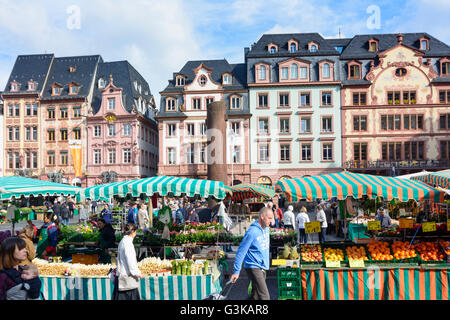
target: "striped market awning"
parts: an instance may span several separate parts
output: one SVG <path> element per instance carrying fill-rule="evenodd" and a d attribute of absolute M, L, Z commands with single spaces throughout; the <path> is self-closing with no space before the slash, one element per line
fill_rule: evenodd
<path fill-rule="evenodd" d="M 175 196 L 185 195 L 191 197 L 198 195 L 204 198 L 211 196 L 217 199 L 225 199 L 226 191 L 222 181 L 216 181 L 166 176 L 157 176 L 153 177 L 131 181 L 128 185 L 128 190 L 132 195 L 134 197 L 138 197 L 141 193 L 150 196 L 157 193 L 161 196 L 165 196 L 171 193 Z"/>
<path fill-rule="evenodd" d="M 445 170 L 436 172 L 429 172 L 428 174 L 420 176 L 409 178 L 412 180 L 419 181 L 435 187 L 440 187 L 446 189 L 450 189 L 450 168 L 449 170 Z"/>
<path fill-rule="evenodd" d="M 15 176 L 8 177 L 0 177 L 0 200 L 7 200 L 13 197 L 18 198 L 22 196 L 28 197 L 29 196 L 40 196 L 38 195 L 47 196 L 75 196 L 83 191 L 83 188 L 74 186 L 35 179 Z"/>
<path fill-rule="evenodd" d="M 263 185 L 258 185 L 246 183 L 242 183 L 234 186 L 226 186 L 227 190 L 231 191 L 231 193 L 227 193 L 226 199 L 234 201 L 241 201 L 245 199 L 255 198 L 259 197 L 263 197 L 267 199 L 272 199 L 276 194 L 274 188 L 271 189 L 266 187 Z"/>
<path fill-rule="evenodd" d="M 88 199 L 95 200 L 111 200 L 114 196 L 118 196 L 125 197 L 129 192 L 128 185 L 134 181 L 138 180 L 132 180 L 130 181 L 125 181 L 105 184 L 97 185 L 90 187 L 86 188 L 82 193 L 82 200 Z"/>
<path fill-rule="evenodd" d="M 340 200 L 346 199 L 349 196 L 358 199 L 365 195 L 371 198 L 382 197 L 386 200 L 391 200 L 395 198 L 405 202 L 411 199 L 418 201 L 429 200 L 436 202 L 442 202 L 444 196 L 443 192 L 418 181 L 380 176 L 362 174 L 343 171 L 344 172 L 330 174 L 292 179 L 287 179 L 277 182 L 276 189 L 284 193 L 288 201 L 292 202 L 296 202 L 303 199 L 310 201 L 317 199 L 329 200 L 334 197 Z"/>

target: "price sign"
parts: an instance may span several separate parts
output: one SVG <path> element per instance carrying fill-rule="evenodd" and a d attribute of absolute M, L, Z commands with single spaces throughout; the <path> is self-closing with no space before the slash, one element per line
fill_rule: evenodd
<path fill-rule="evenodd" d="M 273 266 L 286 265 L 287 261 L 286 259 L 272 259 L 272 264 Z"/>
<path fill-rule="evenodd" d="M 422 224 L 422 228 L 423 232 L 431 232 L 436 231 L 436 223 L 434 222 L 426 222 Z"/>
<path fill-rule="evenodd" d="M 341 262 L 339 261 L 331 261 L 327 260 L 325 261 L 326 263 L 326 267 L 329 268 L 340 268 L 341 266 Z"/>
<path fill-rule="evenodd" d="M 412 229 L 413 227 L 413 223 L 414 223 L 413 219 L 401 218 L 399 220 L 399 228 L 406 229 Z"/>
<path fill-rule="evenodd" d="M 321 230 L 320 221 L 315 221 L 311 222 L 306 222 L 305 225 L 305 232 L 306 234 L 319 233 Z"/>
<path fill-rule="evenodd" d="M 349 260 L 349 264 L 350 268 L 363 268 L 365 267 L 364 260 Z"/>
<path fill-rule="evenodd" d="M 372 230 L 377 231 L 381 229 L 381 222 L 379 221 L 368 221 L 368 226 L 367 224 L 368 230 Z"/>

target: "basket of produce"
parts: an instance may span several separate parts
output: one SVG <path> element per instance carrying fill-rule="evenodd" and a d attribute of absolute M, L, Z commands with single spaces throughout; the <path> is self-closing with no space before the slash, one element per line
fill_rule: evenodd
<path fill-rule="evenodd" d="M 323 255 L 325 262 L 329 261 L 338 262 L 346 264 L 348 264 L 348 260 L 345 253 L 345 250 L 343 245 L 335 244 L 337 245 L 327 245 L 323 247 Z"/>
<path fill-rule="evenodd" d="M 307 245 L 302 245 L 300 251 L 300 264 L 303 265 L 310 265 L 323 266 L 324 262 L 324 259 L 322 249 L 320 245 L 318 244 L 305 244 Z"/>
<path fill-rule="evenodd" d="M 420 242 L 415 244 L 415 248 L 418 253 L 418 258 L 421 265 L 440 264 L 447 264 L 447 257 L 448 253 L 443 249 L 448 246 L 446 241 L 441 241 L 439 242 Z"/>
<path fill-rule="evenodd" d="M 373 241 L 367 244 L 367 248 L 369 252 L 369 260 L 367 261 L 369 264 L 390 263 L 394 260 L 394 256 L 392 254 L 391 249 L 388 242 L 384 241 Z"/>
<path fill-rule="evenodd" d="M 417 264 L 419 260 L 417 254 L 415 250 L 415 246 L 407 242 L 399 241 L 395 241 L 391 246 L 392 251 L 394 258 L 393 262 L 400 263 L 404 263 Z"/>
<path fill-rule="evenodd" d="M 348 261 L 359 260 L 369 261 L 368 253 L 365 245 L 354 245 L 352 246 L 346 246 L 345 251 Z"/>

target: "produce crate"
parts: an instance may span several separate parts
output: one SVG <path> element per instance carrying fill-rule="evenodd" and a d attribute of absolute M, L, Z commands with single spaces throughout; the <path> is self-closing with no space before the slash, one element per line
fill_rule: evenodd
<path fill-rule="evenodd" d="M 278 268 L 277 271 L 278 296 L 278 299 L 301 299 L 301 290 L 300 269 L 296 268 Z"/>
<path fill-rule="evenodd" d="M 300 277 L 300 269 L 296 268 L 278 268 L 277 270 L 277 274 L 278 278 L 285 279 L 299 279 Z"/>
<path fill-rule="evenodd" d="M 325 264 L 325 257 L 324 250 L 327 248 L 335 249 L 339 249 L 343 251 L 344 256 L 344 260 L 342 260 L 340 261 L 341 265 L 344 264 L 348 266 L 348 258 L 345 250 L 345 246 L 341 244 L 326 244 L 322 246 L 322 253 L 324 262 Z"/>
<path fill-rule="evenodd" d="M 88 254 L 72 254 L 72 263 L 78 263 L 88 265 L 98 264 L 98 254 L 86 255 Z"/>
<path fill-rule="evenodd" d="M 301 291 L 301 287 L 296 287 L 292 288 L 278 288 L 278 299 L 281 300 L 293 299 L 294 300 L 301 300 L 302 298 Z"/>
<path fill-rule="evenodd" d="M 307 245 L 304 245 L 300 246 L 300 252 L 299 250 L 300 260 L 300 264 L 303 265 L 312 266 L 316 266 L 320 267 L 324 265 L 325 264 L 325 260 L 323 254 L 323 249 L 321 245 L 321 248 L 320 253 L 322 256 L 322 261 L 307 261 L 303 260 L 301 253 L 304 246 L 306 246 Z"/>

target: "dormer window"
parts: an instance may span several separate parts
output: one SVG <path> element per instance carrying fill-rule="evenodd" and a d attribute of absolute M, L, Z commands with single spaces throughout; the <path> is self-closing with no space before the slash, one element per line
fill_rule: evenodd
<path fill-rule="evenodd" d="M 258 74 L 258 80 L 266 80 L 266 66 L 262 65 L 260 67 L 259 65 Z"/>
<path fill-rule="evenodd" d="M 69 68 L 69 72 L 72 73 L 76 71 L 76 67 L 74 66 L 70 66 Z"/>
<path fill-rule="evenodd" d="M 420 50 L 425 50 L 423 51 L 429 50 L 429 42 L 427 38 L 421 38 L 420 41 Z"/>
<path fill-rule="evenodd" d="M 275 44 L 271 43 L 268 45 L 268 49 L 269 53 L 277 53 L 278 51 L 278 46 Z"/>
<path fill-rule="evenodd" d="M 11 92 L 15 92 L 19 91 L 19 86 L 17 82 L 15 81 L 14 80 L 11 84 Z"/>
<path fill-rule="evenodd" d="M 441 76 L 450 76 L 450 59 L 446 58 L 442 59 L 441 60 L 440 62 L 441 66 Z"/>
<path fill-rule="evenodd" d="M 369 40 L 369 50 L 370 52 L 374 52 L 378 51 L 378 41 L 376 39 L 373 39 Z"/>
<path fill-rule="evenodd" d="M 98 87 L 102 89 L 104 89 L 106 86 L 106 81 L 102 78 L 101 77 L 98 81 Z"/>
<path fill-rule="evenodd" d="M 56 87 L 53 87 L 52 91 L 52 95 L 59 95 L 61 94 L 61 90 L 62 88 L 58 86 L 54 86 Z"/>
<path fill-rule="evenodd" d="M 311 52 L 313 53 L 318 51 L 318 44 L 314 42 L 310 42 L 308 45 L 308 49 L 310 53 Z"/>
<path fill-rule="evenodd" d="M 28 81 L 28 91 L 35 91 L 37 86 L 36 87 L 36 83 L 34 81 L 30 81 L 29 83 Z"/>
<path fill-rule="evenodd" d="M 200 85 L 202 86 L 206 85 L 207 79 L 205 75 L 201 75 L 203 76 L 200 76 L 199 81 Z"/>
<path fill-rule="evenodd" d="M 270 81 L 270 65 L 264 62 L 259 62 L 254 65 L 255 71 L 255 82 L 258 83 L 269 83 Z"/>
<path fill-rule="evenodd" d="M 234 95 L 230 97 L 230 109 L 236 110 L 237 109 L 241 109 L 241 96 L 235 95 Z"/>
<path fill-rule="evenodd" d="M 323 66 L 322 71 L 322 77 L 325 78 L 330 78 L 330 65 L 327 63 L 326 62 Z"/>
<path fill-rule="evenodd" d="M 166 101 L 166 111 L 176 111 L 176 99 L 172 98 L 167 98 Z"/>
<path fill-rule="evenodd" d="M 176 79 L 176 86 L 184 86 L 185 84 L 185 80 L 184 76 L 177 76 Z"/>
<path fill-rule="evenodd" d="M 289 49 L 290 52 L 293 53 L 297 51 L 297 47 L 296 43 L 291 43 Z"/>
<path fill-rule="evenodd" d="M 348 64 L 348 78 L 351 79 L 361 79 L 361 64 L 355 61 L 353 61 Z"/>
<path fill-rule="evenodd" d="M 70 84 L 69 87 L 69 93 L 70 95 L 74 95 L 78 94 L 79 90 L 79 86 L 76 84 Z"/>
<path fill-rule="evenodd" d="M 222 81 L 223 85 L 231 85 L 232 83 L 232 76 L 229 74 L 225 74 L 223 75 L 223 79 Z"/>

